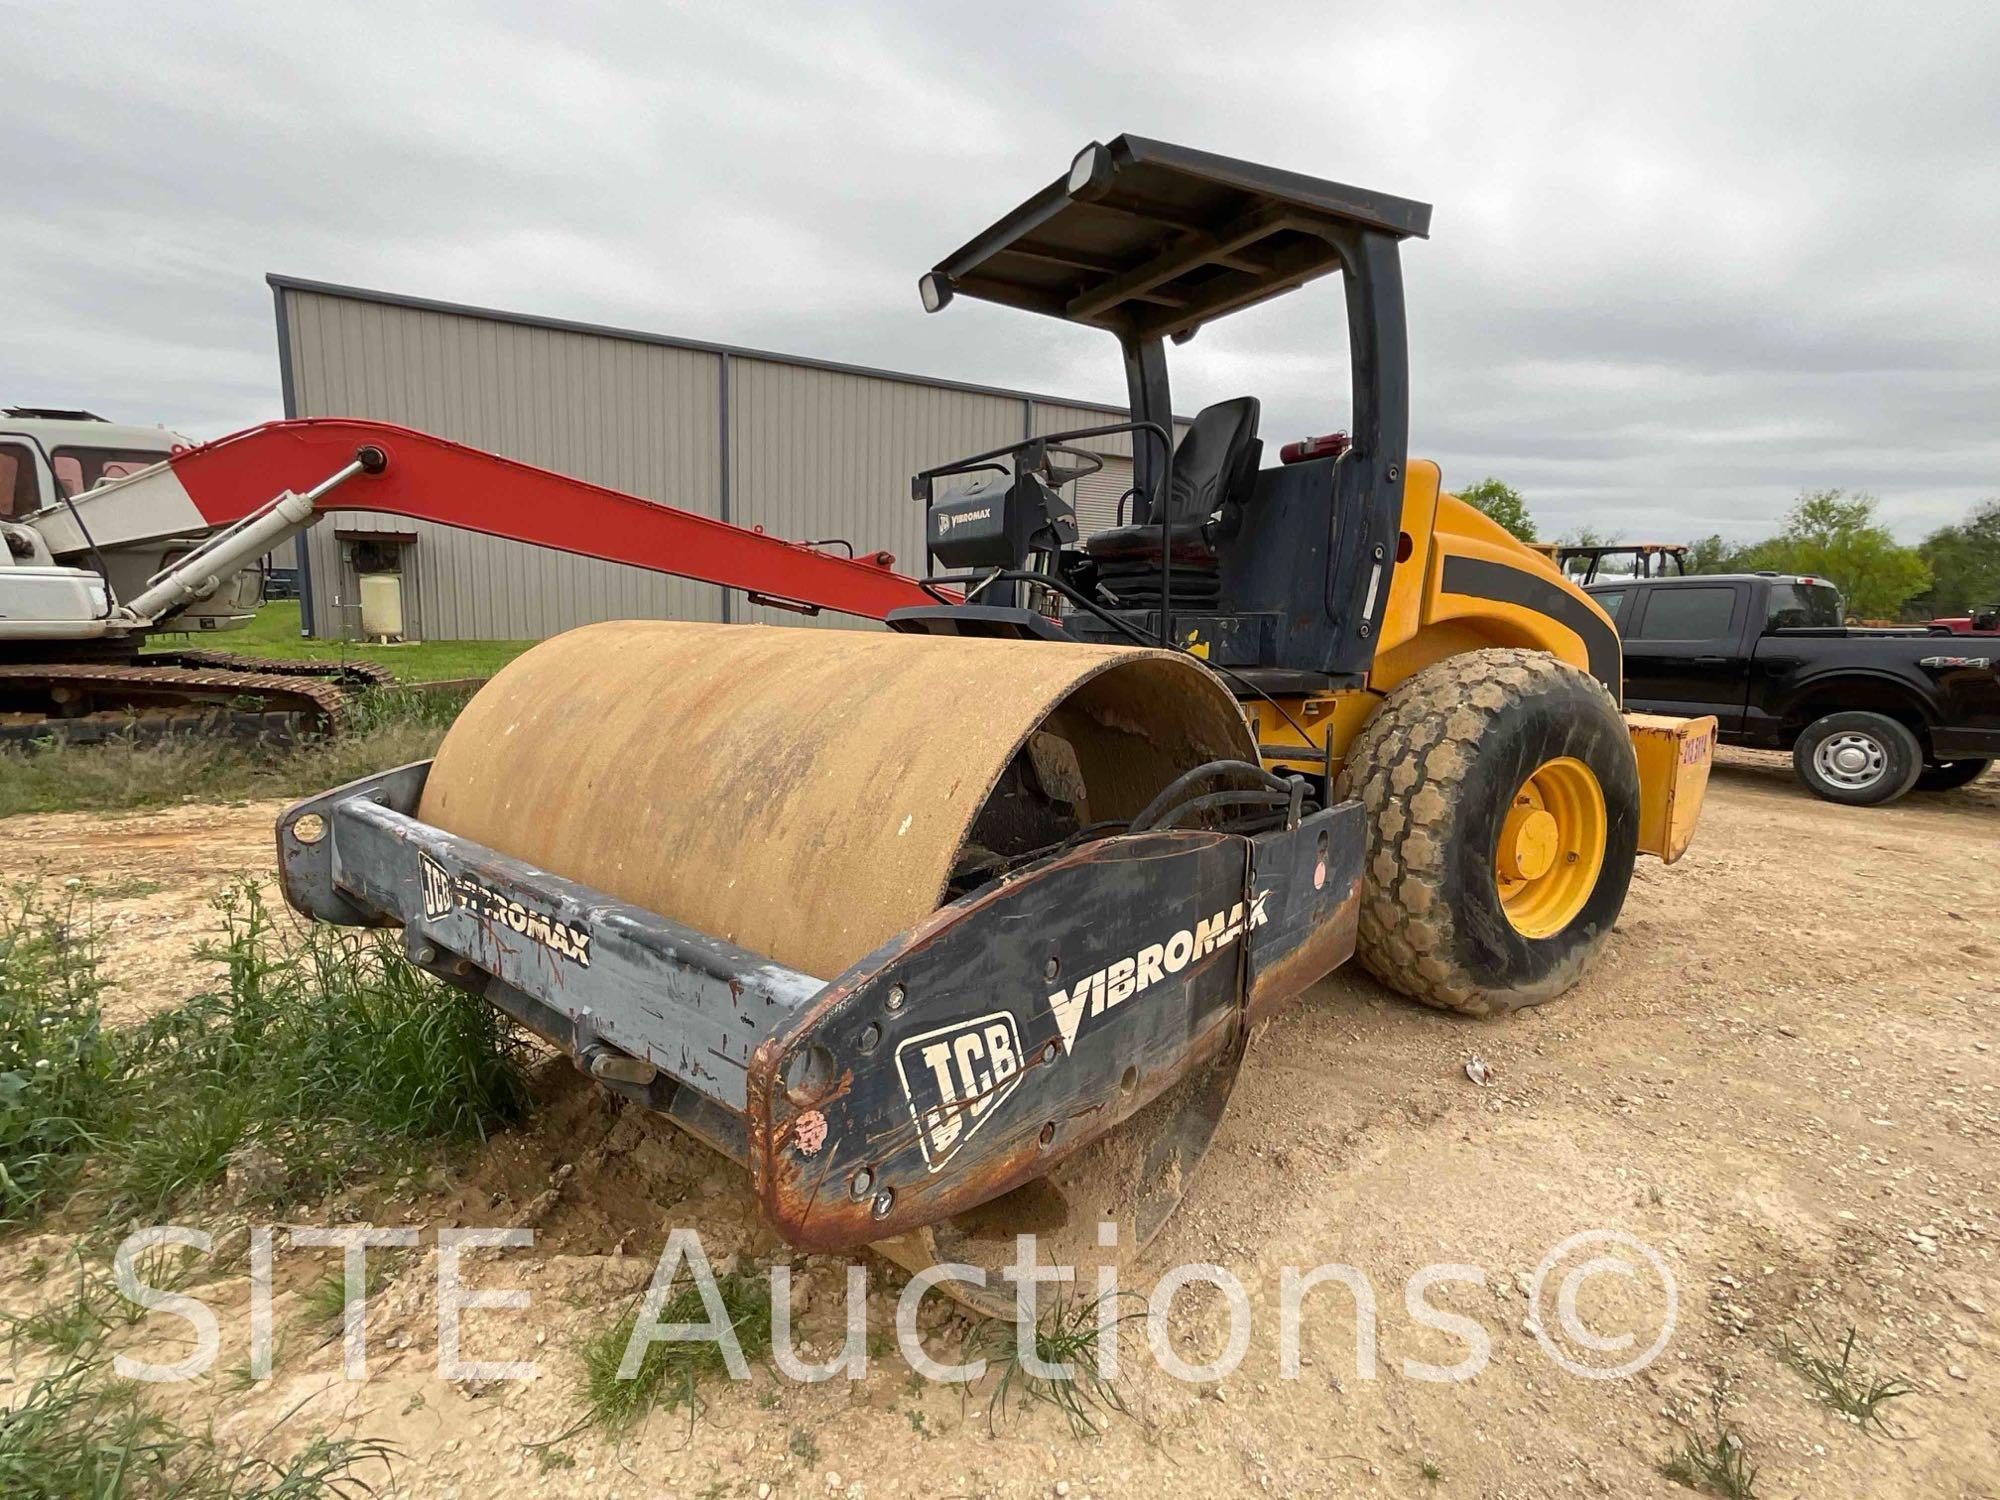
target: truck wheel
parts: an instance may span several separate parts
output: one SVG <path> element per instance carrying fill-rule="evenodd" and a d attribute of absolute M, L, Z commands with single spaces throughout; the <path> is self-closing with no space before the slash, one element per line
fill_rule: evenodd
<path fill-rule="evenodd" d="M 1927 762 L 1919 772 L 1914 785 L 1914 790 L 1929 791 L 1953 790 L 1968 785 L 1984 773 L 1992 763 L 1988 758 L 1939 762 Z"/>
<path fill-rule="evenodd" d="M 1898 721 L 1873 712 L 1855 711 L 1829 714 L 1811 723 L 1794 744 L 1793 761 L 1796 776 L 1810 791 L 1827 800 L 1853 806 L 1874 806 L 1900 798 L 1915 783 L 1923 768 L 1922 750 L 1914 733 Z"/>
<path fill-rule="evenodd" d="M 1339 797 L 1360 799 L 1368 817 L 1357 952 L 1368 969 L 1391 987 L 1428 1004 L 1476 1015 L 1503 1013 L 1555 998 L 1579 978 L 1612 929 L 1631 879 L 1639 822 L 1639 777 L 1627 730 L 1610 695 L 1593 677 L 1543 652 L 1488 648 L 1438 662 L 1397 686 L 1351 746 L 1336 785 Z"/>

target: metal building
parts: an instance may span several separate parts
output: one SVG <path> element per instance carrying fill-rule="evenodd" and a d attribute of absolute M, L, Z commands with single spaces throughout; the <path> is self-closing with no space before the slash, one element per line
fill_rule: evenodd
<path fill-rule="evenodd" d="M 286 416 L 355 416 L 404 424 L 552 470 L 796 540 L 846 539 L 862 550 L 890 549 L 906 571 L 922 568 L 922 509 L 909 498 L 909 476 L 923 468 L 1029 436 L 1125 419 L 1122 409 L 660 335 L 483 309 L 272 275 Z M 409 639 L 533 639 L 600 619 L 646 617 L 803 623 L 799 615 L 752 605 L 715 587 L 401 518 L 338 511 L 300 540 L 302 594 L 309 632 L 330 637 L 398 633 Z M 1108 457 L 1105 469 L 1079 484 L 1078 519 L 1085 533 L 1110 526 L 1131 474 L 1128 434 L 1086 443 Z M 826 615 L 816 623 L 857 623 Z"/>

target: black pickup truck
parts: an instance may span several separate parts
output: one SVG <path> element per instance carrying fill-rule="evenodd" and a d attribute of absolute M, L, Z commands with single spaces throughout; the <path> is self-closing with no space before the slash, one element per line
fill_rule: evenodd
<path fill-rule="evenodd" d="M 1941 790 L 1967 785 L 2000 756 L 2000 640 L 1843 626 L 1842 598 L 1832 583 L 1808 577 L 1753 574 L 1599 580 L 1587 589 L 1617 625 L 1623 640 L 1626 708 L 1670 715 L 1715 715 L 1723 743 L 1791 751 L 1796 774 L 1808 789 L 1829 800 L 1856 805 L 1888 803 L 1911 789 Z"/>

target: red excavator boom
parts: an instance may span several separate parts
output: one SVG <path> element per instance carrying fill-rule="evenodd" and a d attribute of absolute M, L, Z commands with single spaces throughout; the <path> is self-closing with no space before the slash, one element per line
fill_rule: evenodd
<path fill-rule="evenodd" d="M 66 515 L 51 516 L 43 527 L 58 554 L 217 530 L 254 518 L 285 490 L 312 496 L 314 511 L 358 510 L 403 516 L 746 591 L 771 600 L 880 620 L 897 608 L 956 598 L 893 571 L 894 555 L 879 551 L 850 558 L 527 465 L 407 428 L 351 418 L 270 422 L 176 454 L 164 464 L 95 490 L 78 501 L 88 536 Z M 327 481 L 358 462 L 360 468 L 326 489 Z"/>

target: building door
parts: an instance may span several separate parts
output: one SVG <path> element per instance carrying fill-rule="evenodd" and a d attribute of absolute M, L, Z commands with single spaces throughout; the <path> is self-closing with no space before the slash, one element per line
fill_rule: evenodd
<path fill-rule="evenodd" d="M 343 554 L 347 633 L 352 639 L 390 641 L 423 639 L 417 612 L 415 533 L 356 532 L 338 534 Z"/>

